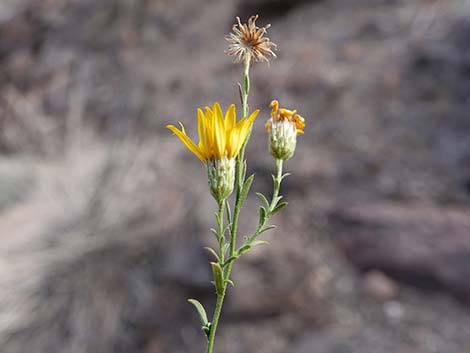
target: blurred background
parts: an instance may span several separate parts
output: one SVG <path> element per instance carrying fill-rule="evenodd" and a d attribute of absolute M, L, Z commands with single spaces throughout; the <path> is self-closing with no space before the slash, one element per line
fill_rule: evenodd
<path fill-rule="evenodd" d="M 224 54 L 227 35 L 237 15 L 244 19 L 259 13 L 258 25 L 273 24 L 267 35 L 279 46 L 278 58 L 269 65 L 257 63 L 252 69 L 251 107 L 262 109 L 247 150 L 249 172 L 257 173 L 253 188 L 270 195 L 274 162 L 268 153 L 264 125 L 272 98 L 279 99 L 281 106 L 297 108 L 308 124 L 293 158 L 285 164 L 291 175 L 282 186 L 290 206 L 272 220 L 279 228 L 264 237 L 272 244 L 256 249 L 237 262 L 216 342 L 217 353 L 470 353 L 470 44 L 470 1 L 458 0 L 0 0 L 0 344 L 2 353 L 170 353 L 203 352 L 206 347 L 195 312 L 185 299 L 198 298 L 212 311 L 215 299 L 207 253 L 202 249 L 213 240 L 208 230 L 214 223 L 215 203 L 207 190 L 205 169 L 164 126 L 181 120 L 192 137 L 196 135 L 196 108 L 219 101 L 225 109 L 238 99 L 237 85 L 243 69 Z M 241 233 L 253 230 L 258 200 L 250 196 L 244 209 Z"/>

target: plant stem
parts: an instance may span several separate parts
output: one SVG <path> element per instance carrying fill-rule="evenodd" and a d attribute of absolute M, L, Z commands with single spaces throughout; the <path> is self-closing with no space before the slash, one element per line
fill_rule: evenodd
<path fill-rule="evenodd" d="M 236 240 L 239 216 L 242 207 L 240 195 L 244 182 L 246 171 L 241 171 L 244 161 L 245 148 L 251 133 L 251 130 L 245 141 L 237 158 L 237 187 L 236 200 L 230 236 L 231 234 L 230 250 L 230 256 L 234 256 L 236 251 Z M 245 57 L 244 66 L 243 84 L 242 101 L 242 106 L 243 116 L 247 117 L 249 112 L 248 99 L 250 88 L 250 84 L 249 71 L 251 63 L 251 57 L 248 53 Z M 233 262 L 228 265 L 225 275 L 225 278 L 229 280 Z"/>
<path fill-rule="evenodd" d="M 269 219 L 271 218 L 273 211 L 278 204 L 278 198 L 281 184 L 282 180 L 283 160 L 277 159 L 276 158 L 277 174 L 274 180 L 273 193 L 271 201 L 269 205 L 269 209 L 267 210 L 267 214 L 266 216 L 258 226 L 256 230 L 253 234 L 249 236 L 245 242 L 245 244 L 250 244 L 260 235 Z"/>
<path fill-rule="evenodd" d="M 241 191 L 245 180 L 246 170 L 244 170 L 244 155 L 246 145 L 251 133 L 251 129 L 244 143 L 236 160 L 236 198 L 232 221 L 232 225 L 230 229 L 230 244 L 229 257 L 234 256 L 236 252 L 236 241 L 238 222 L 239 217 L 242 206 L 241 197 Z M 221 312 L 227 286 L 230 277 L 233 261 L 225 268 L 224 288 L 222 294 L 218 295 L 215 309 L 211 325 L 209 338 L 208 340 L 207 353 L 212 353 L 213 351 L 215 336 L 218 323 Z M 248 102 L 248 98 L 250 87 L 249 71 L 251 63 L 251 58 L 249 54 L 245 55 L 244 68 L 242 98 L 242 108 L 243 116 L 247 118 L 249 111 Z M 219 223 L 219 238 L 222 231 L 221 226 Z M 219 218 L 223 211 L 219 207 Z M 223 255 L 221 251 L 221 260 Z"/>
<path fill-rule="evenodd" d="M 210 329 L 210 333 L 208 341 L 207 352 L 208 353 L 212 353 L 215 339 L 215 335 L 220 315 L 225 295 L 225 291 L 226 285 L 225 283 L 224 293 L 222 295 L 218 295 L 215 309 Z"/>
<path fill-rule="evenodd" d="M 276 159 L 277 175 L 274 181 L 274 190 L 270 206 L 270 210 L 268 211 L 272 212 L 275 206 L 277 205 L 278 201 L 277 199 L 279 194 L 280 189 L 280 185 L 282 180 L 283 160 L 279 159 Z"/>
<path fill-rule="evenodd" d="M 224 248 L 225 242 L 224 225 L 224 221 L 223 219 L 224 215 L 224 211 L 225 199 L 219 203 L 218 215 L 217 219 L 218 223 L 218 232 L 219 252 L 220 262 L 223 263 L 224 261 Z"/>

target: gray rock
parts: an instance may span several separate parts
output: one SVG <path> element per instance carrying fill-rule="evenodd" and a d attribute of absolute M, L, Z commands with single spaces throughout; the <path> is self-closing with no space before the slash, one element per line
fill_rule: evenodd
<path fill-rule="evenodd" d="M 337 245 L 346 255 L 352 263 L 362 270 L 379 270 L 396 279 L 419 287 L 446 290 L 464 300 L 470 300 L 470 233 L 470 225 L 469 210 L 465 208 L 440 207 L 427 204 L 365 203 L 359 205 L 339 206 L 330 213 L 330 220 L 332 236 Z"/>

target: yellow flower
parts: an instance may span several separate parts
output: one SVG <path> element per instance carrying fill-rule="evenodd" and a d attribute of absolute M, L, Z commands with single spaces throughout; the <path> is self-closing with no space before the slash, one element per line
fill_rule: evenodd
<path fill-rule="evenodd" d="M 188 137 L 182 124 L 181 124 L 181 130 L 173 125 L 167 125 L 166 127 L 171 130 L 174 134 L 180 138 L 184 145 L 204 163 L 208 161 L 221 160 L 224 158 L 232 159 L 237 156 L 246 138 L 255 119 L 259 112 L 259 110 L 254 111 L 248 118 L 244 117 L 240 121 L 236 122 L 236 109 L 234 104 L 231 104 L 224 117 L 220 104 L 215 102 L 212 109 L 205 107 L 205 115 L 202 109 L 198 109 L 198 128 L 199 142 L 197 145 Z"/>

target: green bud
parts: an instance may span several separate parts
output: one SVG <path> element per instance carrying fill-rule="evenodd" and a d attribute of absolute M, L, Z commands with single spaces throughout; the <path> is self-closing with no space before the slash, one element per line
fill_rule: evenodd
<path fill-rule="evenodd" d="M 296 146 L 297 130 L 295 124 L 287 120 L 280 120 L 282 121 L 273 122 L 272 125 L 270 135 L 270 153 L 274 158 L 282 160 L 286 160 L 292 157 L 295 151 Z"/>
<path fill-rule="evenodd" d="M 211 193 L 217 202 L 220 203 L 228 197 L 232 193 L 234 188 L 235 174 L 235 159 L 229 159 L 226 157 L 221 158 L 223 159 L 217 160 L 207 161 L 207 166 L 208 182 Z"/>

